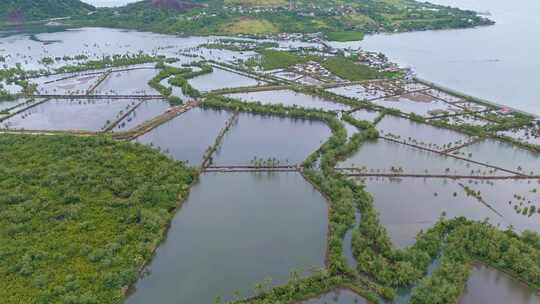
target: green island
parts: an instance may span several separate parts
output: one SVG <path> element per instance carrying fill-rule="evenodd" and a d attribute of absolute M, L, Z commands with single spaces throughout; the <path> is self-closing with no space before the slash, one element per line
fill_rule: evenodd
<path fill-rule="evenodd" d="M 280 33 L 324 33 L 323 37 L 329 40 L 342 41 L 362 40 L 364 33 L 408 31 L 433 29 L 462 28 L 493 24 L 492 21 L 469 11 L 410 0 L 388 1 L 365 0 L 360 1 L 255 1 L 208 0 L 202 1 L 168 0 L 146 0 L 134 3 L 118 8 L 96 8 L 77 0 L 63 1 L 44 1 L 6 0 L 0 6 L 0 19 L 6 29 L 21 23 L 37 24 L 46 18 L 64 18 L 54 21 L 54 25 L 75 26 L 98 26 L 126 28 L 172 34 L 207 35 L 221 34 L 226 35 L 251 35 L 255 36 L 274 35 Z"/>

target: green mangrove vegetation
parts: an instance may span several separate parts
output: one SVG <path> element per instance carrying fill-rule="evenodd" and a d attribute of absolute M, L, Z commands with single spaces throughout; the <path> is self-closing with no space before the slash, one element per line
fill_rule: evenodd
<path fill-rule="evenodd" d="M 163 95 L 167 97 L 169 101 L 172 105 L 178 105 L 183 103 L 182 99 L 178 96 L 172 95 L 172 87 L 166 87 L 161 84 L 162 80 L 169 78 L 167 82 L 173 86 L 180 87 L 184 95 L 195 98 L 200 97 L 201 93 L 190 85 L 187 80 L 205 74 L 211 73 L 213 69 L 211 65 L 200 63 L 192 65 L 199 68 L 200 70 L 195 72 L 188 66 L 183 68 L 179 68 L 168 66 L 163 62 L 160 61 L 155 67 L 161 70 L 156 76 L 149 81 L 149 86 L 155 89 Z"/>
<path fill-rule="evenodd" d="M 59 73 L 63 73 L 78 72 L 97 69 L 102 69 L 122 66 L 126 66 L 140 64 L 155 62 L 163 59 L 163 57 L 153 56 L 141 52 L 132 55 L 128 54 L 117 54 L 109 56 L 105 56 L 98 60 L 91 60 L 75 65 L 67 65 L 57 69 L 56 72 Z"/>
<path fill-rule="evenodd" d="M 168 225 L 176 210 L 188 193 L 190 186 L 197 178 L 197 174 L 182 163 L 173 161 L 148 147 L 126 142 L 117 142 L 104 137 L 40 136 L 15 135 L 3 134 L 0 138 L 0 193 L 0 270 L 0 298 L 5 303 L 122 303 L 128 286 L 137 280 L 140 270 L 151 258 L 155 249 L 163 238 Z"/>

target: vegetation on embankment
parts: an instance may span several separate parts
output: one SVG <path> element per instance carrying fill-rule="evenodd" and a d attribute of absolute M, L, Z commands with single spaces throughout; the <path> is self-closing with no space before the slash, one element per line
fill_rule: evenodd
<path fill-rule="evenodd" d="M 525 283 L 531 288 L 540 291 L 540 266 L 537 262 L 540 258 L 540 248 L 537 241 L 539 237 L 537 233 L 531 232 L 524 233 L 520 236 L 511 230 L 502 231 L 486 222 L 471 221 L 464 218 L 457 218 L 444 223 L 452 229 L 445 241 L 444 254 L 440 264 L 430 277 L 424 278 L 413 291 L 411 302 L 415 304 L 442 303 L 456 303 L 464 288 L 470 269 L 469 265 L 475 261 L 479 261 L 506 273 L 518 280 Z"/>
<path fill-rule="evenodd" d="M 187 65 L 183 68 L 179 68 L 168 66 L 163 62 L 159 62 L 156 66 L 156 68 L 161 69 L 159 73 L 148 82 L 149 86 L 155 89 L 163 95 L 168 98 L 171 105 L 178 105 L 183 103 L 183 100 L 178 96 L 172 96 L 172 87 L 166 87 L 161 84 L 161 81 L 167 78 L 171 77 L 168 81 L 169 84 L 173 86 L 180 87 L 183 95 L 195 98 L 200 97 L 201 93 L 189 84 L 188 80 L 195 77 L 213 72 L 213 69 L 210 65 L 203 63 L 193 64 L 201 70 L 195 72 Z"/>
<path fill-rule="evenodd" d="M 339 31 L 337 32 L 329 32 L 325 33 L 325 38 L 330 41 L 344 42 L 353 41 L 358 41 L 363 40 L 364 36 L 364 33 L 360 32 L 352 31 Z"/>
<path fill-rule="evenodd" d="M 259 65 L 263 70 L 283 69 L 288 68 L 294 65 L 299 64 L 305 63 L 310 60 L 308 57 L 300 55 L 296 53 L 292 52 L 268 49 L 257 51 L 260 55 L 259 61 L 255 60 L 255 59 L 248 61 L 248 66 L 252 66 Z"/>
<path fill-rule="evenodd" d="M 356 81 L 373 79 L 384 78 L 390 78 L 396 75 L 394 73 L 380 72 L 366 65 L 361 64 L 354 61 L 354 59 L 342 56 L 336 56 L 321 60 L 320 62 L 324 68 L 325 68 L 333 74 L 343 79 L 351 81 Z"/>
<path fill-rule="evenodd" d="M 44 69 L 38 70 L 24 70 L 19 62 L 15 67 L 3 69 L 0 69 L 0 81 L 3 81 L 9 84 L 14 83 L 23 87 L 23 92 L 32 85 L 27 81 L 31 78 L 56 74 L 70 73 L 74 73 L 92 70 L 100 70 L 108 68 L 121 67 L 126 67 L 134 65 L 156 62 L 167 60 L 162 56 L 155 56 L 146 54 L 141 52 L 141 53 L 131 55 L 129 54 L 116 54 L 93 60 L 89 60 L 73 65 L 65 65 L 55 69 L 53 71 Z"/>
<path fill-rule="evenodd" d="M 378 221 L 378 216 L 371 197 L 362 185 L 346 179 L 334 170 L 337 160 L 344 158 L 356 151 L 364 141 L 377 138 L 377 132 L 370 122 L 358 121 L 348 115 L 344 115 L 344 119 L 362 130 L 346 143 L 346 134 L 340 127 L 333 129 L 333 136 L 304 162 L 304 175 L 331 200 L 330 223 L 326 277 L 328 285 L 320 286 L 310 281 L 318 277 L 312 277 L 272 289 L 242 303 L 274 303 L 278 301 L 288 302 L 323 293 L 331 286 L 353 285 L 358 287 L 369 300 L 378 301 L 371 292 L 375 292 L 386 298 L 392 298 L 394 294 L 393 289 L 418 284 L 414 292 L 413 303 L 433 303 L 434 299 L 442 299 L 439 303 L 455 303 L 462 290 L 468 274 L 468 263 L 475 260 L 480 260 L 511 273 L 538 288 L 535 284 L 539 281 L 540 269 L 534 262 L 539 259 L 540 238 L 537 234 L 530 232 L 521 237 L 512 232 L 503 232 L 485 223 L 468 221 L 463 218 L 448 220 L 443 218 L 427 231 L 419 233 L 417 241 L 413 246 L 400 250 L 393 248 L 385 229 Z M 353 253 L 358 263 L 356 272 L 350 270 L 344 260 L 342 250 L 342 240 L 345 233 L 354 223 L 354 207 L 362 214 L 362 219 L 353 233 Z M 425 277 L 428 265 L 441 251 L 445 251 L 441 263 L 430 277 Z M 318 161 L 320 170 L 313 168 Z M 452 256 L 459 257 L 448 260 Z"/>
<path fill-rule="evenodd" d="M 151 259 L 154 250 L 162 239 L 175 210 L 186 196 L 192 183 L 197 179 L 196 174 L 182 163 L 174 161 L 147 147 L 137 144 L 125 142 L 116 142 L 104 137 L 40 136 L 11 135 L 0 135 L 0 184 L 0 240 L 0 297 L 3 303 L 117 303 L 123 302 L 125 288 L 136 281 L 142 266 Z"/>
<path fill-rule="evenodd" d="M 281 104 L 263 104 L 259 102 L 247 102 L 218 95 L 209 94 L 201 105 L 202 108 L 226 109 L 241 112 L 245 112 L 262 115 L 267 115 L 297 118 L 318 120 L 340 124 L 338 120 L 335 117 L 335 113 L 318 110 L 299 107 L 295 107 L 285 106 Z"/>
<path fill-rule="evenodd" d="M 385 72 L 380 72 L 375 69 L 363 64 L 356 62 L 355 57 L 346 57 L 342 55 L 338 55 L 329 57 L 321 57 L 313 55 L 289 51 L 284 51 L 267 49 L 257 51 L 260 54 L 259 58 L 252 58 L 245 63 L 249 66 L 258 66 L 265 70 L 282 69 L 286 69 L 299 64 L 304 64 L 310 61 L 316 62 L 333 74 L 345 80 L 354 81 L 395 77 L 400 74 Z"/>
<path fill-rule="evenodd" d="M 326 269 L 317 271 L 307 278 L 300 278 L 297 274 L 293 274 L 287 284 L 265 290 L 257 288 L 255 297 L 239 301 L 236 303 L 287 303 L 312 297 L 338 287 L 354 287 L 355 291 L 371 301 L 377 302 L 377 293 L 387 295 L 392 293 L 390 289 L 385 289 L 367 280 L 357 277 L 347 266 L 342 251 L 342 239 L 346 232 L 354 223 L 354 206 L 352 194 L 344 185 L 350 183 L 345 180 L 331 179 L 330 175 L 337 161 L 356 151 L 364 140 L 376 138 L 378 134 L 374 127 L 367 122 L 358 124 L 366 129 L 362 132 L 357 134 L 347 143 L 347 133 L 343 125 L 337 118 L 335 113 L 297 107 L 289 107 L 281 105 L 269 105 L 256 102 L 245 102 L 220 96 L 209 95 L 200 106 L 259 114 L 297 118 L 322 120 L 332 129 L 332 136 L 315 152 L 304 163 L 305 169 L 302 174 L 329 199 L 329 221 L 328 242 L 326 258 Z M 321 166 L 329 175 L 321 175 L 315 168 L 311 168 L 320 157 L 321 159 Z"/>
<path fill-rule="evenodd" d="M 61 67 L 56 70 L 57 73 L 63 73 L 78 72 L 97 69 L 101 69 L 114 67 L 134 65 L 155 62 L 165 59 L 162 57 L 149 55 L 141 52 L 141 53 L 131 55 L 129 54 L 122 54 L 124 55 L 117 54 L 110 56 L 106 56 L 98 60 L 91 60 L 75 65 L 69 65 Z"/>

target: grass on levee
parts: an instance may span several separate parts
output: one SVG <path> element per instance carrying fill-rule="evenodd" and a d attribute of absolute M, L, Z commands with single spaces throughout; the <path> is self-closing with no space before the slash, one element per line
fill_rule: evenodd
<path fill-rule="evenodd" d="M 340 31 L 336 32 L 329 32 L 325 34 L 326 39 L 330 41 L 344 42 L 353 41 L 358 41 L 363 40 L 364 36 L 365 35 L 361 32 L 351 31 Z"/>
<path fill-rule="evenodd" d="M 0 276 L 0 302 L 4 304 L 27 303 L 121 303 L 125 297 L 123 290 L 137 279 L 140 267 L 151 258 L 154 249 L 162 238 L 175 209 L 187 194 L 190 186 L 196 179 L 196 173 L 182 163 L 171 160 L 157 151 L 139 144 L 119 142 L 103 137 L 43 136 L 12 135 L 0 135 Z"/>
<path fill-rule="evenodd" d="M 261 56 L 259 64 L 264 70 L 270 70 L 283 68 L 287 68 L 294 65 L 304 63 L 310 60 L 308 59 L 310 58 L 291 52 L 274 50 L 268 49 L 258 51 Z"/>
<path fill-rule="evenodd" d="M 377 70 L 365 65 L 356 63 L 355 61 L 349 58 L 341 56 L 335 56 L 324 60 L 321 62 L 322 66 L 335 75 L 343 79 L 351 81 L 356 81 L 374 79 L 387 77 L 387 75 L 378 71 Z"/>

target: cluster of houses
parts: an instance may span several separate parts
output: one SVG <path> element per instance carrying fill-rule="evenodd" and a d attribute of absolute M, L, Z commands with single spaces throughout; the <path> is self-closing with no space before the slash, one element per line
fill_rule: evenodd
<path fill-rule="evenodd" d="M 326 6 L 316 5 L 312 3 L 306 5 L 298 6 L 294 0 L 290 0 L 287 5 L 269 6 L 253 6 L 233 5 L 229 5 L 222 7 L 227 11 L 240 14 L 250 14 L 273 13 L 288 11 L 296 12 L 300 16 L 314 17 L 315 16 L 341 16 L 355 13 L 356 11 L 352 6 L 348 5 Z"/>
<path fill-rule="evenodd" d="M 314 61 L 309 61 L 302 64 L 298 64 L 291 67 L 291 71 L 300 74 L 304 75 L 308 75 L 316 79 L 320 80 L 324 82 L 339 82 L 343 81 L 340 78 L 333 74 L 325 68 L 318 62 Z"/>
<path fill-rule="evenodd" d="M 357 53 L 359 63 L 375 68 L 381 71 L 392 72 L 396 72 L 402 70 L 396 63 L 389 61 L 388 57 L 382 53 L 378 52 L 372 52 L 360 50 Z"/>

